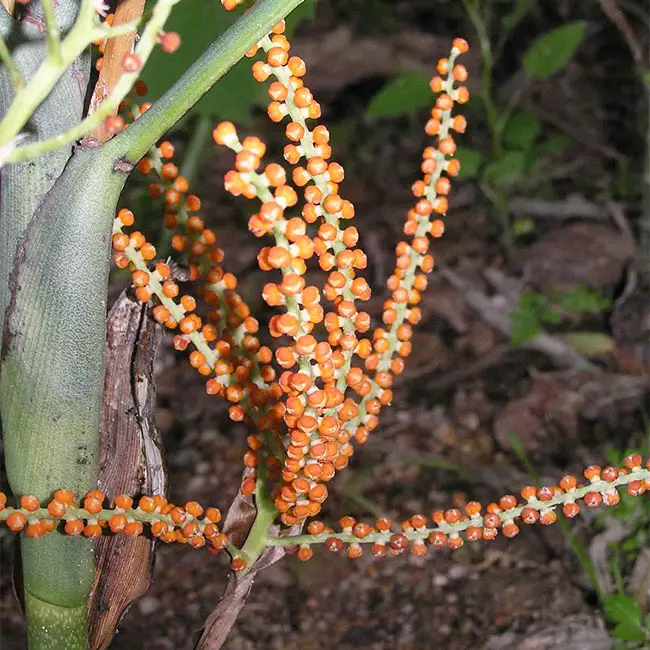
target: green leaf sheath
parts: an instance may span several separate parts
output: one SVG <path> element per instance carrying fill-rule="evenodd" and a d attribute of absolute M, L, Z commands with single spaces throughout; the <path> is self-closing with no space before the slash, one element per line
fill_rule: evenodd
<path fill-rule="evenodd" d="M 28 622 L 28 646 L 30 650 L 37 648 L 41 650 L 85 650 L 88 646 L 87 642 L 86 605 L 71 607 L 62 607 L 40 600 L 26 591 L 25 596 L 25 612 Z"/>
<path fill-rule="evenodd" d="M 1 170 L 0 219 L 0 333 L 3 337 L 0 364 L 0 410 L 7 472 L 11 488 L 17 494 L 31 493 L 44 500 L 58 487 L 67 487 L 81 493 L 96 487 L 97 473 L 98 416 L 103 380 L 106 296 L 111 220 L 123 178 L 111 173 L 112 163 L 95 152 L 75 156 L 70 162 L 71 147 L 65 147 L 31 162 L 6 166 Z M 90 540 L 54 534 L 42 540 L 21 539 L 21 545 L 29 650 L 56 648 L 86 649 L 87 599 L 95 573 Z M 90 65 L 90 53 L 85 53 L 68 68 L 24 128 L 31 135 L 22 143 L 48 138 L 75 125 L 81 119 Z M 46 44 L 36 22 L 15 23 L 4 16 L 1 28 L 24 80 L 29 81 L 45 57 Z M 77 2 L 58 2 L 55 15 L 64 30 L 72 25 L 78 6 Z M 14 94 L 6 68 L 0 69 L 0 114 L 4 113 Z M 38 20 L 38 3 L 30 7 Z"/>
<path fill-rule="evenodd" d="M 96 150 L 75 155 L 36 213 L 20 243 L 11 280 L 12 299 L 5 327 L 3 359 L 0 374 L 0 412 L 2 416 L 7 472 L 12 490 L 18 494 L 34 494 L 43 500 L 61 486 L 82 494 L 97 487 L 98 425 L 103 383 L 106 305 L 110 233 L 114 208 L 125 178 L 110 171 L 113 163 Z M 26 596 L 33 607 L 26 612 L 37 617 L 28 620 L 30 650 L 53 647 L 85 648 L 85 631 L 83 645 L 51 646 L 52 633 L 76 638 L 86 626 L 86 601 L 95 575 L 91 543 L 88 539 L 54 535 L 44 539 L 22 539 L 23 571 Z M 56 630 L 48 630 L 45 621 L 56 622 Z"/>
<path fill-rule="evenodd" d="M 0 188 L 0 342 L 4 321 L 4 316 L 9 300 L 8 283 L 18 242 L 36 208 L 61 173 L 71 153 L 71 147 L 65 147 L 42 157 L 35 163 L 9 165 L 0 170 L 1 179 Z M 73 66 L 65 72 L 50 94 L 34 112 L 26 128 L 28 135 L 20 144 L 49 138 L 75 125 L 82 117 L 84 96 L 90 69 L 90 54 L 86 53 L 74 62 Z M 29 81 L 37 71 L 45 56 L 46 46 L 38 25 L 30 21 L 15 22 L 3 9 L 0 15 L 0 33 L 11 47 L 14 61 L 25 81 Z M 14 96 L 10 74 L 6 67 L 0 65 L 0 115 L 4 115 Z M 76 8 L 71 9 L 68 5 L 76 3 L 59 2 L 55 14 L 62 29 L 67 29 L 73 24 Z M 33 11 L 38 11 L 38 3 L 34 3 Z"/>

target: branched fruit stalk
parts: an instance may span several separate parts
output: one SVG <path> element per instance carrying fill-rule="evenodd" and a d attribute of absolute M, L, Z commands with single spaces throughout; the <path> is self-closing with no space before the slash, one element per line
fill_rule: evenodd
<path fill-rule="evenodd" d="M 282 282 L 266 284 L 261 295 L 270 307 L 283 307 L 283 313 L 271 317 L 270 336 L 289 340 L 271 353 L 255 336 L 258 326 L 237 295 L 214 292 L 209 285 L 225 278 L 221 269 L 223 255 L 198 214 L 200 202 L 177 176 L 177 167 L 152 154 L 138 165 L 145 174 L 155 169 L 163 184 L 153 183 L 148 187 L 153 198 L 163 196 L 168 210 L 164 224 L 189 231 L 172 237 L 172 247 L 179 252 L 188 251 L 191 278 L 207 277 L 203 295 L 211 306 L 234 301 L 244 312 L 224 330 L 222 314 L 212 309 L 203 319 L 196 313 L 197 303 L 191 296 L 178 297 L 180 290 L 166 264 L 151 264 L 157 253 L 138 230 L 127 234 L 124 229 L 134 226 L 134 215 L 124 208 L 115 221 L 113 243 L 117 267 L 130 267 L 136 296 L 145 303 L 154 299 L 153 317 L 170 328 L 181 330 L 174 343 L 181 350 L 192 344 L 190 363 L 207 379 L 206 392 L 222 396 L 234 404 L 228 410 L 233 421 L 247 420 L 259 433 L 248 438 L 249 448 L 243 459 L 249 470 L 241 487 L 244 495 L 255 494 L 259 513 L 241 555 L 234 558 L 234 565 L 250 566 L 265 548 L 268 531 L 277 514 L 285 526 L 300 525 L 318 513 L 329 492 L 325 484 L 346 467 L 353 450 L 352 439 L 362 445 L 378 422 L 378 411 L 392 400 L 392 378 L 403 370 L 403 358 L 410 353 L 411 325 L 420 321 L 418 303 L 433 263 L 427 236 L 441 236 L 451 178 L 459 171 L 451 130 L 465 131 L 465 118 L 451 115 L 455 103 L 464 104 L 469 96 L 466 87 L 454 85 L 467 79 L 467 70 L 454 59 L 469 48 L 461 38 L 454 41 L 451 58 L 440 61 L 437 70 L 447 78 L 433 77 L 430 88 L 439 95 L 425 131 L 438 138 L 438 148 L 428 147 L 423 154 L 423 179 L 412 185 L 417 201 L 403 230 L 413 240 L 397 245 L 397 269 L 388 281 L 393 298 L 384 305 L 383 320 L 390 330 L 376 329 L 370 338 L 362 336 L 370 331 L 370 315 L 356 308 L 356 301 L 370 299 L 369 284 L 356 273 L 366 267 L 366 256 L 358 244 L 357 228 L 340 224 L 355 217 L 353 205 L 338 194 L 344 168 L 330 160 L 329 132 L 322 124 L 311 128 L 306 121 L 320 118 L 320 107 L 304 82 L 305 61 L 290 53 L 291 46 L 280 23 L 246 53 L 252 57 L 262 50 L 266 60 L 254 62 L 253 75 L 259 83 L 275 77 L 269 88 L 268 116 L 276 123 L 289 118 L 284 159 L 295 167 L 290 177 L 305 197 L 298 217 L 287 214 L 301 201 L 282 166 L 272 162 L 259 171 L 267 148 L 258 137 L 239 138 L 235 126 L 227 121 L 214 128 L 214 141 L 235 151 L 235 168 L 225 175 L 225 188 L 233 194 L 261 200 L 261 206 L 248 222 L 256 237 L 271 236 L 273 245 L 262 248 L 257 260 L 263 271 L 280 271 Z M 323 290 L 306 282 L 307 261 L 314 256 L 328 276 Z M 232 324 L 246 327 L 245 337 L 232 337 Z M 320 341 L 314 336 L 318 325 L 324 324 L 328 338 Z M 274 357 L 282 372 L 277 376 L 270 363 Z M 352 362 L 360 358 L 372 377 Z"/>

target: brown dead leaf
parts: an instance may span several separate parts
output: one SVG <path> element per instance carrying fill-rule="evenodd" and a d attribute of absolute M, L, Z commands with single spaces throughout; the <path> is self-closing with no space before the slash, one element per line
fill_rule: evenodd
<path fill-rule="evenodd" d="M 155 425 L 155 390 L 153 364 L 162 336 L 161 327 L 148 316 L 146 308 L 123 292 L 110 311 L 107 322 L 106 368 L 102 417 L 100 424 L 100 469 L 99 486 L 111 501 L 116 494 L 167 494 L 167 476 L 161 440 Z M 143 536 L 105 535 L 95 541 L 96 575 L 89 606 L 89 637 L 91 650 L 102 650 L 108 646 L 115 634 L 118 623 L 132 602 L 147 592 L 150 585 L 154 554 L 154 540 Z"/>
<path fill-rule="evenodd" d="M 202 634 L 195 650 L 219 650 L 223 645 L 246 602 L 256 577 L 260 572 L 274 564 L 286 554 L 284 547 L 268 547 L 261 555 L 252 567 L 243 575 L 231 573 L 225 592 L 213 611 L 206 620 Z M 229 509 L 222 529 L 234 544 L 239 547 L 244 543 L 256 516 L 256 510 L 252 496 L 243 496 L 239 490 Z M 243 473 L 242 480 L 248 477 L 253 470 L 248 468 Z M 275 526 L 271 529 L 276 535 L 280 527 Z M 291 532 L 297 534 L 297 528 Z"/>
<path fill-rule="evenodd" d="M 522 267 L 525 280 L 539 289 L 563 288 L 570 289 L 582 284 L 595 289 L 617 283 L 621 277 L 625 266 L 634 256 L 634 243 L 625 235 L 605 225 L 590 223 L 573 223 L 549 233 L 532 245 L 519 253 L 519 261 Z"/>
<path fill-rule="evenodd" d="M 224 595 L 206 621 L 202 635 L 195 650 L 219 650 L 223 645 L 246 602 L 258 573 L 271 566 L 285 555 L 285 550 L 280 547 L 270 547 L 264 551 L 253 567 L 240 577 L 235 574 L 231 574 Z"/>
<path fill-rule="evenodd" d="M 524 397 L 510 401 L 495 418 L 493 428 L 495 437 L 504 448 L 512 450 L 511 434 L 515 434 L 525 451 L 532 451 L 548 445 L 549 437 L 575 438 L 581 420 L 591 421 L 603 418 L 610 426 L 615 427 L 621 415 L 643 407 L 645 398 L 650 390 L 650 377 L 619 375 L 587 371 L 568 371 L 552 373 L 539 373 L 533 377 L 531 390 Z"/>

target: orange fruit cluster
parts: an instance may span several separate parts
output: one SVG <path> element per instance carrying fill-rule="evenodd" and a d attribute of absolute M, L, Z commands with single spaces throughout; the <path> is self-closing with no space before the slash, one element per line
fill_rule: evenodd
<path fill-rule="evenodd" d="M 96 490 L 87 493 L 78 504 L 71 490 L 58 489 L 47 504 L 41 504 L 35 496 L 29 495 L 21 496 L 18 508 L 8 507 L 6 495 L 0 491 L 0 518 L 12 532 L 24 531 L 28 537 L 37 538 L 55 530 L 61 522 L 64 534 L 75 536 L 97 537 L 106 532 L 118 533 L 133 537 L 143 534 L 144 526 L 148 526 L 152 536 L 168 543 L 176 542 L 189 544 L 192 548 L 201 548 L 207 545 L 210 551 L 220 551 L 228 542 L 227 536 L 219 531 L 218 524 L 221 520 L 221 512 L 215 508 L 204 509 L 199 503 L 190 500 L 182 508 L 169 502 L 162 496 L 142 496 L 135 505 L 131 497 L 124 495 L 115 495 L 112 507 L 103 507 L 106 498 L 103 492 Z"/>
<path fill-rule="evenodd" d="M 399 555 L 409 548 L 414 555 L 426 555 L 429 546 L 436 549 L 445 548 L 457 550 L 467 542 L 495 540 L 499 533 L 508 538 L 515 537 L 521 531 L 518 523 L 550 525 L 557 521 L 556 508 L 560 508 L 566 518 L 575 518 L 581 511 L 577 501 L 582 499 L 585 507 L 592 509 L 603 505 L 611 507 L 620 503 L 619 488 L 625 487 L 630 496 L 640 496 L 650 489 L 650 460 L 646 461 L 644 469 L 641 455 L 632 454 L 624 459 L 623 468 L 590 466 L 582 473 L 589 483 L 580 485 L 574 475 L 565 475 L 556 486 L 526 486 L 520 491 L 521 501 L 511 494 L 501 497 L 498 502 L 490 503 L 484 510 L 480 503 L 473 501 L 466 504 L 463 511 L 457 508 L 433 511 L 429 519 L 425 514 L 417 514 L 401 523 L 401 532 L 395 532 L 389 518 L 378 518 L 373 526 L 346 516 L 340 519 L 340 532 L 336 532 L 319 521 L 313 519 L 307 526 L 308 536 L 301 536 L 290 539 L 293 544 L 297 541 L 297 555 L 300 560 L 309 560 L 313 554 L 311 543 L 323 543 L 329 551 L 340 552 L 346 549 L 347 557 L 356 558 L 363 556 L 363 543 L 370 545 L 371 556 Z"/>
<path fill-rule="evenodd" d="M 370 286 L 357 272 L 366 267 L 366 254 L 357 246 L 359 233 L 348 221 L 354 217 L 354 206 L 339 195 L 339 184 L 343 179 L 343 167 L 330 159 L 329 131 L 322 125 L 309 126 L 307 121 L 320 117 L 320 107 L 304 82 L 306 64 L 291 53 L 283 22 L 248 52 L 253 57 L 261 47 L 266 58 L 253 64 L 253 75 L 260 83 L 274 77 L 268 88 L 270 101 L 266 112 L 275 123 L 287 118 L 284 160 L 294 167 L 291 174 L 294 186 L 302 189 L 300 217 L 285 214 L 300 202 L 296 190 L 288 183 L 285 169 L 274 162 L 261 167 L 266 147 L 256 136 L 240 139 L 233 124 L 226 122 L 214 128 L 214 141 L 235 151 L 235 168 L 225 175 L 225 188 L 234 195 L 260 199 L 260 209 L 249 218 L 249 229 L 257 237 L 272 236 L 275 245 L 263 248 L 257 260 L 262 271 L 281 271 L 282 282 L 268 283 L 262 293 L 268 305 L 284 309 L 270 321 L 271 336 L 288 338 L 290 343 L 275 350 L 276 361 L 284 371 L 278 381 L 285 395 L 282 402 L 288 437 L 282 471 L 282 485 L 274 492 L 274 501 L 284 523 L 290 526 L 318 513 L 328 491 L 324 484 L 347 465 L 353 451 L 352 440 L 363 444 L 378 422 L 378 411 L 392 400 L 392 376 L 401 372 L 410 349 L 411 325 L 419 321 L 420 292 L 426 287 L 426 274 L 434 267 L 427 236 L 440 237 L 444 228 L 439 216 L 446 212 L 449 177 L 458 174 L 459 164 L 451 158 L 456 148 L 450 130 L 464 131 L 464 117 L 450 117 L 454 104 L 468 101 L 467 89 L 453 84 L 468 77 L 464 67 L 454 64 L 455 57 L 469 49 L 462 39 L 455 40 L 451 58 L 439 62 L 437 70 L 448 78 L 433 77 L 431 88 L 446 91 L 438 98 L 425 131 L 439 138 L 438 148 L 428 147 L 423 156 L 423 178 L 412 186 L 418 201 L 409 214 L 404 233 L 412 239 L 397 246 L 397 267 L 388 284 L 392 294 L 383 311 L 384 328 L 376 329 L 369 338 L 370 316 L 356 305 L 370 298 Z M 328 276 L 322 291 L 306 282 L 307 261 L 313 257 Z M 314 327 L 323 325 L 328 339 L 319 341 L 314 335 Z M 352 364 L 356 357 L 364 361 L 365 370 Z M 327 312 L 321 301 L 332 307 Z"/>
<path fill-rule="evenodd" d="M 194 348 L 189 355 L 190 364 L 206 379 L 206 392 L 226 398 L 231 403 L 229 414 L 234 421 L 241 421 L 247 417 L 260 435 L 249 436 L 249 449 L 244 456 L 244 464 L 250 469 L 242 485 L 243 493 L 251 493 L 255 488 L 257 458 L 262 439 L 266 440 L 265 450 L 274 447 L 281 450 L 279 435 L 281 421 L 275 411 L 266 407 L 271 402 L 276 402 L 282 393 L 275 380 L 276 372 L 271 364 L 273 357 L 272 351 L 261 344 L 257 336 L 259 325 L 237 291 L 237 278 L 223 270 L 224 251 L 217 245 L 215 233 L 206 227 L 201 214 L 201 200 L 189 191 L 189 184 L 172 161 L 175 152 L 172 144 L 166 140 L 139 162 L 138 169 L 144 176 L 155 177 L 149 184 L 150 197 L 164 201 L 165 209 L 164 225 L 173 232 L 171 247 L 187 264 L 187 279 L 199 282 L 197 296 L 206 308 L 204 317 L 197 315 L 197 301 L 189 294 L 181 295 L 180 287 L 168 262 L 156 261 L 156 249 L 145 240 L 140 231 L 132 231 L 128 236 L 123 230 L 134 225 L 133 213 L 125 208 L 119 211 L 115 222 L 113 239 L 114 261 L 119 268 L 130 267 L 136 297 L 144 302 L 154 301 L 153 317 L 168 328 L 180 331 L 173 339 L 176 350 L 186 350 L 191 342 Z M 269 457 L 269 471 L 279 470 L 279 461 Z"/>
<path fill-rule="evenodd" d="M 181 295 L 180 287 L 168 262 L 156 261 L 156 250 L 139 230 L 126 234 L 123 230 L 134 225 L 134 216 L 130 210 L 122 208 L 115 221 L 112 241 L 115 263 L 120 268 L 130 267 L 132 284 L 137 298 L 146 303 L 155 297 L 157 304 L 151 309 L 154 319 L 168 328 L 180 331 L 174 338 L 175 349 L 185 350 L 191 341 L 195 348 L 189 355 L 190 364 L 202 375 L 209 378 L 206 383 L 207 393 L 221 395 L 234 404 L 230 411 L 232 419 L 243 419 L 243 408 L 235 405 L 248 398 L 253 409 L 257 408 L 269 400 L 266 381 L 275 378 L 275 372 L 269 364 L 270 357 L 255 335 L 258 324 L 235 289 L 236 281 L 232 275 L 224 273 L 220 265 L 224 253 L 215 244 L 214 233 L 203 227 L 203 221 L 199 216 L 188 214 L 184 220 L 189 234 L 183 236 L 183 242 L 190 241 L 189 280 L 204 279 L 202 297 L 210 308 L 205 320 L 197 314 L 197 300 L 189 294 Z M 205 275 L 201 273 L 198 257 L 210 263 Z M 191 196 L 183 203 L 193 205 L 198 209 L 198 198 Z M 176 219 L 178 213 L 167 213 L 166 223 Z M 252 378 L 261 379 L 262 387 L 254 382 Z"/>
<path fill-rule="evenodd" d="M 259 435 L 249 436 L 244 462 L 251 469 L 241 488 L 245 494 L 253 493 L 261 458 L 265 475 L 277 484 L 271 496 L 284 524 L 293 525 L 318 514 L 328 494 L 326 483 L 348 464 L 355 442 L 363 444 L 378 423 L 379 410 L 391 401 L 393 375 L 401 373 L 411 346 L 412 326 L 421 319 L 417 305 L 433 265 L 428 236 L 439 237 L 444 230 L 440 216 L 446 212 L 450 178 L 459 172 L 451 130 L 464 131 L 464 118 L 450 115 L 456 103 L 468 101 L 467 88 L 454 86 L 468 75 L 454 60 L 469 49 L 461 38 L 454 41 L 451 57 L 438 62 L 439 77 L 432 78 L 431 88 L 440 93 L 425 132 L 438 137 L 438 146 L 425 149 L 422 166 L 423 178 L 412 185 L 417 201 L 403 229 L 410 240 L 398 243 L 396 268 L 388 283 L 392 298 L 385 303 L 382 318 L 384 326 L 371 333 L 371 316 L 357 306 L 372 295 L 367 281 L 358 274 L 368 263 L 356 228 L 348 223 L 354 218 L 354 206 L 338 192 L 345 170 L 331 159 L 330 135 L 325 125 L 309 123 L 320 118 L 320 106 L 304 82 L 306 64 L 291 52 L 283 21 L 247 53 L 254 57 L 262 49 L 266 56 L 253 64 L 253 77 L 261 83 L 270 79 L 268 113 L 275 123 L 287 119 L 284 158 L 292 167 L 290 183 L 285 168 L 275 162 L 261 166 L 267 147 L 257 136 L 240 139 L 232 122 L 220 123 L 213 131 L 214 141 L 235 151 L 235 166 L 223 179 L 227 192 L 261 200 L 258 211 L 249 218 L 249 228 L 256 237 L 271 236 L 273 243 L 261 249 L 258 259 L 261 270 L 279 273 L 282 279 L 265 284 L 262 294 L 268 306 L 282 308 L 269 322 L 270 336 L 287 342 L 272 351 L 259 343 L 257 322 L 235 290 L 236 279 L 222 270 L 223 252 L 199 215 L 200 203 L 172 161 L 173 146 L 167 141 L 137 165 L 143 174 L 156 173 L 159 179 L 148 186 L 151 196 L 166 201 L 165 226 L 176 230 L 171 245 L 177 252 L 187 254 L 191 279 L 205 278 L 199 294 L 210 309 L 205 320 L 196 315 L 196 303 L 191 296 L 181 296 L 167 264 L 154 261 L 155 251 L 138 230 L 127 236 L 122 229 L 133 225 L 133 213 L 124 209 L 118 214 L 113 240 L 116 265 L 130 268 L 137 298 L 146 302 L 155 295 L 154 319 L 182 332 L 174 338 L 177 349 L 185 349 L 190 341 L 195 345 L 189 360 L 208 379 L 206 389 L 231 401 L 230 416 L 237 421 L 249 416 Z M 312 260 L 328 275 L 322 289 L 306 281 L 306 272 Z M 324 327 L 326 338 L 316 338 Z"/>

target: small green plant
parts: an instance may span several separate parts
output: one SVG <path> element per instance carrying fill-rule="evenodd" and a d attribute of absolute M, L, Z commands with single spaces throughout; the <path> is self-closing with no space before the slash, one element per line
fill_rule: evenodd
<path fill-rule="evenodd" d="M 520 23 L 538 5 L 537 0 L 519 0 L 508 3 L 497 3 L 492 0 L 463 0 L 463 4 L 476 30 L 481 50 L 483 69 L 481 89 L 478 95 L 485 114 L 490 137 L 490 150 L 486 151 L 460 147 L 458 153 L 463 170 L 462 178 L 477 178 L 481 189 L 493 208 L 492 214 L 500 229 L 500 238 L 505 254 L 511 253 L 514 236 L 527 233 L 532 225 L 527 221 L 511 223 L 507 207 L 508 198 L 514 191 L 528 189 L 527 180 L 534 170 L 539 175 L 544 171 L 545 157 L 563 150 L 569 141 L 566 137 L 558 134 L 545 135 L 536 116 L 517 109 L 521 96 L 520 90 L 506 103 L 497 99 L 494 87 L 494 74 L 502 62 L 505 45 Z M 558 27 L 537 37 L 531 44 L 521 60 L 521 68 L 527 80 L 544 80 L 563 70 L 574 56 L 584 37 L 586 22 L 580 21 Z M 497 15 L 497 5 L 510 7 L 503 14 Z"/>
<path fill-rule="evenodd" d="M 610 545 L 608 561 L 611 573 L 614 579 L 617 593 L 601 597 L 603 615 L 612 626 L 613 648 L 617 650 L 631 650 L 639 648 L 647 648 L 650 644 L 650 614 L 645 614 L 637 598 L 626 592 L 621 569 L 621 559 L 630 564 L 637 561 L 640 553 L 648 547 L 649 538 L 648 531 L 650 524 L 650 506 L 646 501 L 633 499 L 629 494 L 621 494 L 620 508 L 599 516 L 600 523 L 604 528 L 609 518 L 619 521 L 625 526 L 626 536 L 619 542 Z M 637 453 L 635 449 L 627 449 L 623 451 L 611 450 L 608 455 L 608 460 L 614 463 L 629 454 Z"/>
<path fill-rule="evenodd" d="M 585 285 L 581 285 L 574 290 L 569 291 L 555 292 L 550 295 L 534 291 L 521 292 L 515 311 L 511 315 L 512 326 L 511 335 L 511 344 L 516 347 L 524 344 L 532 339 L 542 331 L 544 325 L 556 325 L 562 322 L 563 316 L 568 315 L 597 314 L 608 308 L 611 304 L 611 300 L 603 296 L 602 292 L 591 289 Z"/>
<path fill-rule="evenodd" d="M 649 647 L 650 641 L 650 613 L 644 616 L 641 606 L 633 597 L 623 594 L 616 594 L 604 597 L 603 602 L 603 612 L 608 621 L 613 625 L 612 635 L 614 639 L 613 649 L 618 650 L 630 650 Z"/>

